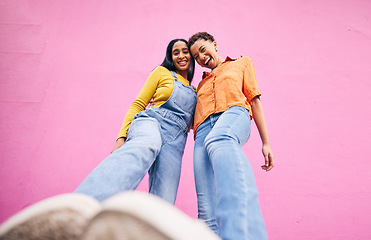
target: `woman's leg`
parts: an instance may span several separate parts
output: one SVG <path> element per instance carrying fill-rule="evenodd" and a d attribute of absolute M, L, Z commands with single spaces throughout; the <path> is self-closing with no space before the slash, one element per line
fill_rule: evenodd
<path fill-rule="evenodd" d="M 178 190 L 179 183 L 182 163 L 182 159 L 187 138 L 187 135 L 184 130 L 174 121 L 170 121 L 168 118 L 160 120 L 161 124 L 161 133 L 163 145 L 161 146 L 161 150 L 148 173 L 149 177 L 149 192 L 163 199 L 171 204 L 175 204 L 176 197 Z"/>
<path fill-rule="evenodd" d="M 249 114 L 247 110 L 241 107 L 232 107 L 221 115 L 211 131 L 205 139 L 205 147 L 211 161 L 213 167 L 215 179 L 217 201 L 216 214 L 219 230 L 219 236 L 223 239 L 231 239 L 235 240 L 242 239 L 266 239 L 266 234 L 264 222 L 262 218 L 258 201 L 258 194 L 252 169 L 241 147 L 247 142 L 249 137 L 251 128 L 251 123 Z"/>
<path fill-rule="evenodd" d="M 149 171 L 149 192 L 163 199 L 172 204 L 174 204 L 176 199 L 179 182 L 180 178 L 181 170 L 182 158 L 184 151 L 186 136 L 183 131 L 179 129 L 174 140 L 165 143 L 161 148 L 161 150 L 152 166 Z"/>
<path fill-rule="evenodd" d="M 215 212 L 216 202 L 214 172 L 208 155 L 204 146 L 204 141 L 206 137 L 209 133 L 218 118 L 214 115 L 212 115 L 204 122 L 198 127 L 194 147 L 194 173 L 198 204 L 198 218 L 202 220 L 216 233 L 218 233 L 218 228 L 216 220 Z"/>
<path fill-rule="evenodd" d="M 160 127 L 158 122 L 156 119 L 148 117 L 139 117 L 133 121 L 129 129 L 127 141 L 125 143 L 122 147 L 115 151 L 100 163 L 86 178 L 76 190 L 75 192 L 85 194 L 95 198 L 100 201 L 101 201 L 119 192 L 135 189 L 139 184 L 149 169 L 152 165 L 160 150 L 162 142 L 159 129 Z"/>

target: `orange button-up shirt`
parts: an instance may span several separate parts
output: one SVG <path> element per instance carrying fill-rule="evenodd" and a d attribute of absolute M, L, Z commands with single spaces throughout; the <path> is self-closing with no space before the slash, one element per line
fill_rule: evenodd
<path fill-rule="evenodd" d="M 253 63 L 249 57 L 245 56 L 237 59 L 234 59 L 227 57 L 214 73 L 203 72 L 202 81 L 198 84 L 197 95 L 197 102 L 194 119 L 194 130 L 196 131 L 198 126 L 207 119 L 210 115 L 225 111 L 232 106 L 242 106 L 248 110 L 252 119 L 251 100 L 257 96 L 261 95 L 258 89 Z"/>

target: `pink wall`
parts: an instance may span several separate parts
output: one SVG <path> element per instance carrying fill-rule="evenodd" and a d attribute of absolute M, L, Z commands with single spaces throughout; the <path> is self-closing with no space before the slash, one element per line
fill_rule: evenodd
<path fill-rule="evenodd" d="M 292 0 L 232 1 L 227 0 L 213 1 L 122 1 L 116 0 L 66 1 L 0 0 L 0 7 L 0 201 L 0 221 L 38 200 L 57 194 L 73 191 L 83 178 L 110 152 L 127 109 L 136 96 L 150 71 L 163 60 L 166 45 L 172 38 L 187 37 L 196 32 L 205 30 L 215 35 L 222 55 L 236 57 L 248 54 L 254 61 L 276 161 L 276 168 L 270 173 L 262 172 L 259 167 L 263 162 L 258 134 L 255 127 L 250 141 L 244 148 L 255 170 L 262 208 L 270 239 L 370 239 L 371 208 L 369 135 L 371 131 L 370 91 L 371 67 L 371 2 L 366 0 L 296 1 Z M 192 217 L 196 217 L 196 201 L 192 169 L 193 139 L 190 135 L 186 149 L 180 188 L 176 206 Z M 199 82 L 202 70 L 197 67 L 195 85 Z M 147 190 L 144 182 L 139 189 Z"/>

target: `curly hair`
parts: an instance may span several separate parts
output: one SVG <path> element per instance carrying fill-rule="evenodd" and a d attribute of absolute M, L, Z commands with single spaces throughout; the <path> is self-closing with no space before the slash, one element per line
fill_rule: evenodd
<path fill-rule="evenodd" d="M 205 41 L 209 40 L 213 42 L 215 41 L 214 37 L 210 34 L 206 32 L 199 32 L 195 34 L 190 37 L 188 43 L 188 48 L 189 48 L 199 39 L 204 39 Z"/>

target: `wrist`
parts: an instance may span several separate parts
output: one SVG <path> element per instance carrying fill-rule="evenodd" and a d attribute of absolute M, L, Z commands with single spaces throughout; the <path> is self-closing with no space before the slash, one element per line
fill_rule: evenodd
<path fill-rule="evenodd" d="M 126 137 L 121 137 L 117 139 L 116 142 L 125 142 L 126 141 Z"/>

